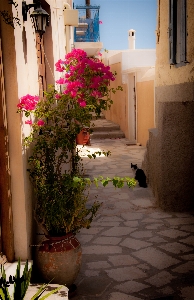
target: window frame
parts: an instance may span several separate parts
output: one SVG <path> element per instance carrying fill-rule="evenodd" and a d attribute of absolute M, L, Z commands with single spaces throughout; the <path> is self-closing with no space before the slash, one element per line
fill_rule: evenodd
<path fill-rule="evenodd" d="M 177 67 L 186 65 L 187 62 L 186 57 L 187 53 L 186 52 L 186 43 L 187 37 L 186 20 L 187 16 L 186 11 L 186 0 L 169 0 L 169 62 L 171 65 L 175 65 Z"/>

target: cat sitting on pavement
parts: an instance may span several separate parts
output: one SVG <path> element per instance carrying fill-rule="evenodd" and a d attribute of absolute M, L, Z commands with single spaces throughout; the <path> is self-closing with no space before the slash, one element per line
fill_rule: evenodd
<path fill-rule="evenodd" d="M 139 182 L 139 186 L 145 188 L 147 187 L 146 178 L 146 176 L 143 170 L 138 168 L 137 165 L 138 164 L 132 164 L 131 162 L 131 167 L 134 171 L 135 169 L 135 179 Z"/>

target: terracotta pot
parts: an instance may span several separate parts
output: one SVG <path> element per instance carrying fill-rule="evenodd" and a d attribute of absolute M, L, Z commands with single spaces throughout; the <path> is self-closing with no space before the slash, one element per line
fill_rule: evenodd
<path fill-rule="evenodd" d="M 71 287 L 75 280 L 80 270 L 81 264 L 82 252 L 80 243 L 77 239 L 73 234 L 70 233 L 62 237 L 47 237 L 47 240 L 43 241 L 36 253 L 36 262 L 37 268 L 40 273 L 42 279 L 47 283 L 52 280 L 52 283 L 62 284 L 68 286 L 66 287 Z"/>
<path fill-rule="evenodd" d="M 78 145 L 89 145 L 90 143 L 90 135 L 87 129 L 88 128 L 83 128 L 79 134 L 77 135 L 76 142 Z"/>

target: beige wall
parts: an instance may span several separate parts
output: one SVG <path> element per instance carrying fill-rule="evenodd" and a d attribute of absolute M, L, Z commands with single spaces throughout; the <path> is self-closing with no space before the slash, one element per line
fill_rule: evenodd
<path fill-rule="evenodd" d="M 112 82 L 111 83 L 111 87 L 117 88 L 115 87 L 119 86 L 122 86 L 123 90 L 124 91 L 117 91 L 116 94 L 111 93 L 111 99 L 113 100 L 113 104 L 109 110 L 104 113 L 107 120 L 110 120 L 119 125 L 120 125 L 121 130 L 124 132 L 127 137 L 128 133 L 128 105 L 127 101 L 128 97 L 127 94 L 127 89 L 125 84 L 122 84 L 121 65 L 121 63 L 117 63 L 110 66 L 112 72 L 117 72 L 116 80 Z"/>
<path fill-rule="evenodd" d="M 27 170 L 27 159 L 30 153 L 23 146 L 23 138 L 30 133 L 30 126 L 25 124 L 25 116 L 16 113 L 18 101 L 20 97 L 27 94 L 35 95 L 39 95 L 38 71 L 36 45 L 36 38 L 29 11 L 27 21 L 23 23 L 22 10 L 22 0 L 18 0 L 17 5 L 18 15 L 13 5 L 8 4 L 8 1 L 0 1 L 0 10 L 7 10 L 20 20 L 22 26 L 16 26 L 14 30 L 11 26 L 7 25 L 0 19 L 0 26 L 2 41 L 3 60 L 5 81 L 5 95 L 6 107 L 3 108 L 7 111 L 9 146 L 9 159 L 10 189 L 12 209 L 9 212 L 9 217 L 13 216 L 13 239 L 15 259 L 20 258 L 23 260 L 27 259 L 31 259 L 31 244 L 33 244 L 33 234 L 35 234 L 35 230 L 33 218 L 33 198 L 31 186 Z M 54 69 L 54 63 L 60 58 L 64 58 L 66 52 L 65 47 L 67 42 L 65 36 L 65 32 L 63 14 L 63 1 L 57 1 L 59 7 L 56 10 L 56 1 L 49 0 L 42 4 L 49 9 L 48 4 L 50 5 L 50 10 L 51 14 L 50 21 L 50 27 L 46 27 L 45 42 L 45 52 L 47 83 L 54 83 L 53 76 L 57 75 Z M 10 260 L 14 259 L 10 254 Z M 73 42 L 69 41 L 70 45 Z"/>
<path fill-rule="evenodd" d="M 150 81 L 137 82 L 136 88 L 137 96 L 137 142 L 144 146 L 146 146 L 146 145 L 149 135 L 148 129 L 153 128 L 154 126 L 154 80 L 150 80 Z"/>
<path fill-rule="evenodd" d="M 194 191 L 193 187 L 194 169 L 194 128 L 193 124 L 194 108 L 194 44 L 193 40 L 194 32 L 194 22 L 193 18 L 194 12 L 194 2 L 191 0 L 187 0 L 187 61 L 186 65 L 179 67 L 169 64 L 169 47 L 168 34 L 169 22 L 168 18 L 169 14 L 169 1 L 165 0 L 158 0 L 158 28 L 157 32 L 158 38 L 157 48 L 156 75 L 156 87 L 155 91 L 156 103 L 156 123 L 157 129 L 150 131 L 150 134 L 143 166 L 147 176 L 150 185 L 156 197 L 158 203 L 164 210 L 181 211 L 190 211 L 194 209 Z"/>

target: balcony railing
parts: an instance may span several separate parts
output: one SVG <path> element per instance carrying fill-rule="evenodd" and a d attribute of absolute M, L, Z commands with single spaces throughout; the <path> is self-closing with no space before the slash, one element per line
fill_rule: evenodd
<path fill-rule="evenodd" d="M 99 12 L 100 6 L 84 5 L 86 6 L 78 6 L 74 7 L 79 11 L 79 22 L 78 27 L 75 27 L 74 36 L 74 41 L 77 42 L 98 42 L 100 41 L 99 22 Z"/>

